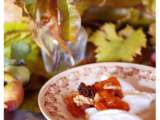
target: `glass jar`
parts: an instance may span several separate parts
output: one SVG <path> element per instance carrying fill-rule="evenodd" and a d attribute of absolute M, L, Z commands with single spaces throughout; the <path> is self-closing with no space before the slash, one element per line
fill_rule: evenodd
<path fill-rule="evenodd" d="M 54 74 L 62 71 L 68 68 L 73 66 L 78 63 L 85 58 L 85 54 L 87 41 L 88 37 L 86 32 L 84 28 L 82 27 L 78 35 L 75 43 L 72 43 L 69 41 L 68 40 L 66 44 L 70 50 L 72 54 L 72 56 L 67 53 L 64 51 L 62 49 L 56 39 L 55 40 L 48 29 L 44 28 L 37 34 L 39 34 L 39 38 L 45 43 L 42 44 L 46 45 L 46 47 L 52 55 L 50 56 L 46 53 L 44 49 L 41 49 L 42 56 L 46 71 L 49 73 L 54 73 Z"/>
<path fill-rule="evenodd" d="M 53 9 L 53 7 L 55 3 L 49 0 L 47 1 L 49 2 L 45 2 L 45 0 L 41 0 L 39 7 L 37 10 L 36 15 L 37 31 L 37 39 L 42 47 L 40 45 L 43 60 L 45 67 L 46 71 L 49 73 L 57 73 L 62 71 L 77 64 L 78 63 L 85 57 L 86 46 L 88 37 L 87 33 L 83 27 L 81 27 L 80 31 L 76 38 L 75 43 L 71 43 L 70 41 L 63 40 L 65 41 L 65 45 L 69 48 L 71 54 L 62 49 L 58 41 L 58 40 L 55 39 L 53 35 L 50 31 L 50 27 L 53 26 L 54 21 L 51 16 L 52 16 L 53 11 L 56 12 Z M 61 18 L 60 19 L 60 14 L 58 10 L 56 10 L 57 17 L 57 21 L 59 22 Z M 59 23 L 58 23 L 59 25 L 61 24 Z"/>

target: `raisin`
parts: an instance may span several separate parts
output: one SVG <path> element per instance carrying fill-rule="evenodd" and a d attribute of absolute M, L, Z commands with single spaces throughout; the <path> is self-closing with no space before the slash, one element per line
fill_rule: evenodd
<path fill-rule="evenodd" d="M 94 98 L 95 94 L 95 93 L 91 86 L 88 86 L 87 88 L 89 92 L 89 93 L 88 97 L 93 98 Z"/>
<path fill-rule="evenodd" d="M 4 80 L 4 86 L 8 85 L 7 84 L 6 80 L 5 82 Z"/>
<path fill-rule="evenodd" d="M 85 83 L 81 82 L 81 83 L 78 88 L 78 90 L 82 89 L 86 87 Z"/>
<path fill-rule="evenodd" d="M 78 88 L 79 93 L 84 96 L 87 97 L 94 98 L 95 94 L 95 93 L 92 87 L 90 86 L 85 85 L 85 83 L 81 83 Z"/>

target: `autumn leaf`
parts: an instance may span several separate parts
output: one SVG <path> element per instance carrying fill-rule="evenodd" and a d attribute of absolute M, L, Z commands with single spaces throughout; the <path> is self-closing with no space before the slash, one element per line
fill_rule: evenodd
<path fill-rule="evenodd" d="M 156 4 L 156 0 L 141 0 L 143 5 L 146 6 L 147 9 L 152 12 L 155 12 Z"/>
<path fill-rule="evenodd" d="M 97 61 L 126 61 L 130 62 L 134 60 L 134 56 L 138 54 L 141 54 L 141 49 L 144 47 L 146 47 L 146 37 L 142 30 L 142 29 L 135 30 L 130 32 L 128 36 L 124 36 L 120 35 L 116 32 L 116 28 L 114 24 L 110 23 L 107 23 L 105 24 L 90 37 L 90 41 L 96 45 L 97 46 L 96 53 L 96 57 Z M 130 30 L 130 28 L 128 29 Z"/>
<path fill-rule="evenodd" d="M 120 35 L 124 37 L 129 37 L 134 31 L 133 27 L 129 25 L 128 24 L 125 28 L 119 31 L 119 35 Z"/>
<path fill-rule="evenodd" d="M 115 8 L 127 8 L 135 6 L 141 3 L 141 1 L 139 0 L 120 0 L 122 1 L 116 0 L 94 0 L 94 3 L 93 0 L 75 0 L 75 4 L 81 15 L 87 11 L 89 9 L 93 10 L 99 8 L 97 9 L 106 8 L 112 8 L 110 9 Z"/>
<path fill-rule="evenodd" d="M 153 23 L 149 26 L 149 31 L 148 32 L 150 36 L 151 34 L 151 38 L 149 39 L 152 45 L 155 46 L 156 44 L 156 25 L 157 24 Z"/>
<path fill-rule="evenodd" d="M 85 11 L 91 7 L 96 6 L 94 5 L 99 5 L 101 1 L 102 3 L 102 0 L 94 0 L 94 2 L 91 0 L 77 0 L 75 4 L 76 6 L 76 7 L 80 13 L 82 15 Z"/>

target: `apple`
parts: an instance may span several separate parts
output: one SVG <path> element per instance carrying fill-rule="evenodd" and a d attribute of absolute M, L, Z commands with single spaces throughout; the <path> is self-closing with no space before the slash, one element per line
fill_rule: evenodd
<path fill-rule="evenodd" d="M 22 81 L 23 85 L 25 85 L 29 82 L 30 78 L 30 74 L 31 76 L 29 69 L 25 66 L 16 66 L 10 65 L 5 67 L 5 72 L 9 73 L 16 79 L 20 81 Z"/>
<path fill-rule="evenodd" d="M 152 66 L 156 66 L 156 55 L 155 51 L 151 54 L 150 59 L 150 63 Z"/>
<path fill-rule="evenodd" d="M 6 84 L 4 88 L 4 106 L 6 111 L 12 111 L 18 108 L 21 104 L 23 102 L 24 94 L 23 84 L 22 81 L 16 80 L 13 76 L 8 73 L 5 73 L 5 80 Z"/>

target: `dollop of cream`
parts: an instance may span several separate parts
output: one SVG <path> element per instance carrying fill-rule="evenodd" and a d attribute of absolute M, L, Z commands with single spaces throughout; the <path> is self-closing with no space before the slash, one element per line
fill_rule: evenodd
<path fill-rule="evenodd" d="M 125 95 L 123 99 L 124 101 L 128 103 L 130 107 L 130 111 L 128 111 L 135 114 L 143 111 L 148 108 L 149 108 L 152 102 L 155 98 L 155 94 L 150 93 L 140 92 L 136 91 L 138 92 L 136 92 L 128 94 Z"/>
<path fill-rule="evenodd" d="M 124 80 L 119 80 L 120 84 L 121 84 L 122 90 L 124 94 L 123 100 L 128 103 L 130 107 L 130 111 L 128 112 L 135 114 L 139 113 L 145 110 L 150 107 L 151 104 L 155 99 L 156 98 L 155 95 L 156 97 L 155 93 L 151 93 L 143 92 L 136 90 L 132 85 L 128 83 Z"/>
<path fill-rule="evenodd" d="M 125 111 L 115 109 L 111 109 L 102 111 L 97 111 L 96 108 L 92 108 L 86 109 L 87 120 L 143 120 L 134 114 L 136 114 L 150 107 L 150 106 L 154 99 L 155 101 L 155 93 L 152 93 L 142 92 L 135 89 L 134 86 L 124 80 L 120 79 L 119 78 L 120 85 L 121 83 L 122 90 L 124 94 L 123 100 L 128 103 L 130 107 L 130 111 L 127 112 Z"/>
<path fill-rule="evenodd" d="M 86 109 L 87 119 L 88 120 L 143 120 L 141 119 L 137 116 L 125 111 L 113 109 L 109 110 L 97 111 L 96 108 L 88 108 L 90 109 Z"/>
<path fill-rule="evenodd" d="M 122 80 L 120 79 L 119 81 L 123 92 L 126 93 L 136 91 L 136 89 L 129 83 L 124 80 Z"/>

